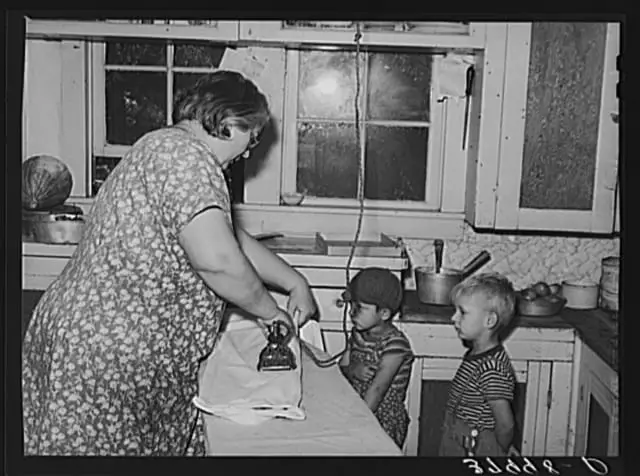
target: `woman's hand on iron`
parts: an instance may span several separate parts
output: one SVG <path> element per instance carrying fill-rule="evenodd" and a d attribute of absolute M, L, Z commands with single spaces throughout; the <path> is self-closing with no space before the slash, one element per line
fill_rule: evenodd
<path fill-rule="evenodd" d="M 317 305 L 306 280 L 303 280 L 295 287 L 290 291 L 287 309 L 289 315 L 293 317 L 297 323 L 298 328 L 304 325 L 310 318 L 316 314 L 317 310 Z"/>
<path fill-rule="evenodd" d="M 276 321 L 283 321 L 292 329 L 294 329 L 294 323 L 293 319 L 287 312 L 280 308 L 279 307 L 277 312 L 272 318 L 268 319 L 258 319 L 257 322 L 259 326 L 267 337 L 270 331 L 267 326 L 272 324 Z"/>

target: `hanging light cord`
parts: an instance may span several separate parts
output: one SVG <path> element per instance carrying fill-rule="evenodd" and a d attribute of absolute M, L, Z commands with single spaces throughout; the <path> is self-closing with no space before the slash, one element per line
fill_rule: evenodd
<path fill-rule="evenodd" d="M 360 95 L 361 91 L 360 72 L 360 43 L 362 36 L 360 23 L 356 21 L 356 33 L 354 39 L 356 45 L 355 64 L 356 87 L 354 103 L 355 111 L 355 125 L 356 147 L 358 159 L 358 171 L 357 198 L 359 202 L 359 211 L 357 224 L 354 239 L 351 245 L 346 267 L 346 280 L 347 286 L 351 279 L 350 275 L 350 271 L 356 248 L 359 241 L 361 232 L 364 212 L 364 157 L 362 153 L 361 146 L 360 109 Z M 313 352 L 301 338 L 300 340 L 301 346 L 317 365 L 321 367 L 328 367 L 337 362 L 340 357 L 346 352 L 349 338 L 349 332 L 347 328 L 348 303 L 343 303 L 342 329 L 345 337 L 345 346 L 342 351 L 328 359 L 322 360 L 317 358 Z"/>

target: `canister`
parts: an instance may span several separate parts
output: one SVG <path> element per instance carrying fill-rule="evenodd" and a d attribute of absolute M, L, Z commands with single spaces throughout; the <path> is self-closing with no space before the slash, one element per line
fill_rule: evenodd
<path fill-rule="evenodd" d="M 607 257 L 602 260 L 602 272 L 600 280 L 600 307 L 605 310 L 618 311 L 619 270 L 620 258 L 611 256 L 613 257 Z"/>

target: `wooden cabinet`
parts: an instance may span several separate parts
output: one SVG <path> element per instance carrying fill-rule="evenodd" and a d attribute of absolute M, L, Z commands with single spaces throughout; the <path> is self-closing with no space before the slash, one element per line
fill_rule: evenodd
<path fill-rule="evenodd" d="M 435 47 L 452 48 L 480 48 L 484 46 L 486 25 L 482 23 L 442 22 L 417 22 L 361 22 L 362 33 L 361 44 L 369 46 Z M 240 21 L 240 41 L 296 45 L 313 44 L 334 44 L 353 45 L 356 31 L 355 21 Z"/>
<path fill-rule="evenodd" d="M 569 329 L 536 329 L 520 328 L 505 343 L 505 347 L 511 358 L 516 375 L 517 385 L 513 408 L 516 419 L 515 445 L 524 456 L 566 456 L 568 443 L 573 349 L 573 331 Z M 450 325 L 413 323 L 399 323 L 407 335 L 417 356 L 411 378 L 407 404 L 411 419 L 405 450 L 406 455 L 436 456 L 440 442 L 442 422 L 449 384 L 455 374 L 465 350 Z"/>
<path fill-rule="evenodd" d="M 579 339 L 576 342 L 576 361 L 578 378 L 577 382 L 576 403 L 575 442 L 574 456 L 607 457 L 618 456 L 619 417 L 618 380 L 617 373 L 607 365 L 604 361 Z"/>
<path fill-rule="evenodd" d="M 618 125 L 611 115 L 618 112 L 616 89 L 618 74 L 616 59 L 619 53 L 619 24 L 611 23 L 511 23 L 491 37 L 484 52 L 483 77 L 474 94 L 480 105 L 476 105 L 476 116 L 483 115 L 476 132 L 477 142 L 471 147 L 470 158 L 477 160 L 475 197 L 471 196 L 472 208 L 467 217 L 479 228 L 568 231 L 610 233 L 614 230 L 618 156 Z M 500 122 L 486 124 L 486 114 L 501 116 Z"/>

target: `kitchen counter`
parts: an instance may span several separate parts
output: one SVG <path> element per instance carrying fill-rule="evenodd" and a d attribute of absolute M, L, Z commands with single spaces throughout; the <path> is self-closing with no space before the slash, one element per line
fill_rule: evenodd
<path fill-rule="evenodd" d="M 614 370 L 618 372 L 618 339 L 616 313 L 605 311 L 600 309 L 590 310 L 583 310 L 563 309 L 558 315 L 543 317 L 517 316 L 507 331 L 507 337 L 515 327 L 532 328 L 573 329 L 582 340 L 601 358 Z M 434 324 L 451 325 L 451 317 L 454 312 L 453 306 L 442 306 L 425 304 L 419 301 L 416 291 L 410 290 L 405 292 L 400 321 L 405 322 L 420 322 Z"/>

